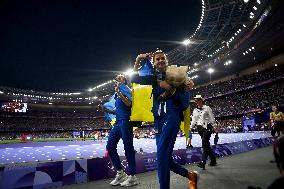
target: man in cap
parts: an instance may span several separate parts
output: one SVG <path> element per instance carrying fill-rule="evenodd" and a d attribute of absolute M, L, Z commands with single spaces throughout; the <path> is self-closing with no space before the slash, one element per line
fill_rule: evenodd
<path fill-rule="evenodd" d="M 204 98 L 200 95 L 196 95 L 194 98 L 197 106 L 194 110 L 192 116 L 191 128 L 196 127 L 198 132 L 201 137 L 202 141 L 202 150 L 203 148 L 202 161 L 197 165 L 201 168 L 205 169 L 206 161 L 209 155 L 211 161 L 209 165 L 214 167 L 217 163 L 216 162 L 216 158 L 211 148 L 210 143 L 210 138 L 214 128 L 217 134 L 217 132 L 216 125 L 213 113 L 212 114 L 212 109 L 208 106 L 204 104 Z"/>

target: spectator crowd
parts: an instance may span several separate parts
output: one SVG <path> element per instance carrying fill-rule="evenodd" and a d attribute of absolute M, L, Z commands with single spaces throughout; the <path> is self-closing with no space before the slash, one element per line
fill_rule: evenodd
<path fill-rule="evenodd" d="M 192 91 L 193 95 L 200 94 L 206 97 L 206 104 L 212 108 L 214 114 L 218 121 L 219 132 L 228 133 L 241 132 L 242 130 L 240 115 L 243 115 L 247 112 L 252 112 L 270 108 L 272 104 L 283 106 L 284 104 L 282 97 L 284 93 L 283 74 L 283 66 L 279 66 L 264 71 L 231 79 L 210 85 L 198 87 Z M 93 109 L 79 110 L 66 110 L 62 111 L 58 109 L 43 109 L 29 109 L 27 113 L 6 113 L 0 112 L 0 125 L 1 139 L 5 138 L 3 132 L 35 132 L 37 138 L 44 138 L 48 137 L 53 138 L 70 138 L 74 137 L 72 132 L 86 130 L 86 137 L 94 137 L 96 133 L 91 133 L 103 129 L 111 129 L 110 123 L 105 119 L 104 115 Z M 154 138 L 155 133 L 151 124 L 145 127 L 134 130 L 134 137 L 139 138 Z M 40 133 L 42 131 L 53 131 L 52 134 Z M 14 138 L 16 135 L 9 135 L 8 138 Z M 260 130 L 264 126 L 259 126 Z M 195 107 L 192 103 L 192 109 Z M 230 117 L 229 119 L 225 117 Z"/>

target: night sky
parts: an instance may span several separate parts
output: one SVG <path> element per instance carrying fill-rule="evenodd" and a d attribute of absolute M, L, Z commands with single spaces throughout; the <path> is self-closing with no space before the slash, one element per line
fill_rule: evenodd
<path fill-rule="evenodd" d="M 59 0 L 53 1 L 33 0 L 35 1 L 23 0 L 16 1 L 10 0 L 6 1 L 0 0 L 0 7 L 0 85 L 5 86 L 49 92 L 82 91 L 113 78 L 116 72 L 122 72 L 130 68 L 137 54 L 154 50 L 158 47 L 167 51 L 176 47 L 178 41 L 182 41 L 194 31 L 198 24 L 201 13 L 201 0 L 159 1 L 138 0 L 126 1 L 99 1 L 69 0 L 63 1 Z"/>

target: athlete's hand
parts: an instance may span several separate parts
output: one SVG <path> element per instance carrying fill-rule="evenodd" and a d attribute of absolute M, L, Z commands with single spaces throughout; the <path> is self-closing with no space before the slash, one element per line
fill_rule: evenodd
<path fill-rule="evenodd" d="M 152 57 L 153 53 L 145 53 L 143 54 L 139 54 L 136 59 L 136 62 L 139 62 L 146 59 L 150 59 Z"/>
<path fill-rule="evenodd" d="M 120 92 L 119 87 L 120 86 L 116 86 L 115 88 L 115 92 L 118 93 Z"/>
<path fill-rule="evenodd" d="M 169 89 L 171 89 L 171 85 L 169 84 L 165 81 L 159 81 L 159 85 L 160 87 L 168 90 Z"/>

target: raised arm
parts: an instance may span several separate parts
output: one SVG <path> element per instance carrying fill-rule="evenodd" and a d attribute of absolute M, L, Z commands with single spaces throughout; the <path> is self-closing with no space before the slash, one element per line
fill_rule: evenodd
<path fill-rule="evenodd" d="M 140 64 L 143 60 L 147 59 L 150 59 L 151 58 L 153 53 L 147 53 L 143 54 L 139 54 L 136 59 L 134 65 L 133 71 L 138 71 L 139 66 L 140 68 Z"/>
<path fill-rule="evenodd" d="M 130 107 L 132 103 L 131 100 L 124 96 L 121 92 L 117 86 L 115 89 L 115 90 L 118 96 L 119 96 L 126 106 Z"/>

